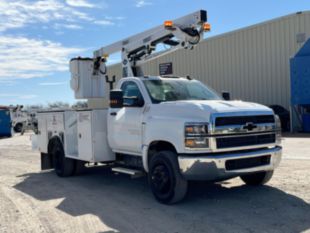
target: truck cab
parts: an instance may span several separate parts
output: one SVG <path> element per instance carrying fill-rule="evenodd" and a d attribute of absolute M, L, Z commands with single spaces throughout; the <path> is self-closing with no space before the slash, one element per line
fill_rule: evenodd
<path fill-rule="evenodd" d="M 108 113 L 108 141 L 113 153 L 124 154 L 142 157 L 143 169 L 156 179 L 155 175 L 158 167 L 153 161 L 158 154 L 169 153 L 163 157 L 172 156 L 176 159 L 167 163 L 175 163 L 170 167 L 176 167 L 182 181 L 194 180 L 205 180 L 214 181 L 223 180 L 239 176 L 248 184 L 262 184 L 271 178 L 273 170 L 278 166 L 281 159 L 281 128 L 279 119 L 270 108 L 259 104 L 240 101 L 226 101 L 210 88 L 198 81 L 180 77 L 168 77 L 147 76 L 123 78 L 117 85 L 116 90 L 111 91 L 111 106 Z M 167 172 L 166 176 L 169 177 L 169 168 L 163 168 L 163 163 L 159 163 L 162 170 Z M 156 199 L 163 201 L 159 194 Z M 156 188 L 153 188 L 156 197 Z"/>

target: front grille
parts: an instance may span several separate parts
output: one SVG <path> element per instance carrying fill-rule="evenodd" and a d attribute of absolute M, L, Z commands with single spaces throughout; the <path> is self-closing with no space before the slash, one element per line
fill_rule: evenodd
<path fill-rule="evenodd" d="M 220 117 L 216 118 L 215 125 L 216 126 L 238 125 L 245 125 L 245 124 L 250 122 L 255 124 L 268 123 L 275 123 L 275 120 L 273 115 L 260 115 L 258 116 L 238 116 Z"/>
<path fill-rule="evenodd" d="M 217 148 L 220 149 L 229 148 L 246 146 L 259 145 L 266 144 L 275 143 L 276 137 L 275 139 L 275 134 L 264 134 L 260 135 L 249 135 L 245 136 L 227 137 L 217 138 L 216 140 Z"/>
<path fill-rule="evenodd" d="M 234 170 L 250 168 L 266 165 L 270 164 L 270 155 L 265 155 L 267 156 L 262 156 L 258 157 L 250 158 L 239 159 L 227 160 L 225 164 L 226 170 Z"/>

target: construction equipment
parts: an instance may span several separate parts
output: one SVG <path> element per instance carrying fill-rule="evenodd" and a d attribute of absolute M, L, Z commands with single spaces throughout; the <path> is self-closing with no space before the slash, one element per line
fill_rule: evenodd
<path fill-rule="evenodd" d="M 198 11 L 173 21 L 165 21 L 164 24 L 154 28 L 101 48 L 95 51 L 93 58 L 75 58 L 70 61 L 70 70 L 72 74 L 71 83 L 71 87 L 75 92 L 75 98 L 105 98 L 104 88 L 104 84 L 106 81 L 112 83 L 106 76 L 107 72 L 107 68 L 106 63 L 110 55 L 121 51 L 122 56 L 123 77 L 143 76 L 143 71 L 139 69 L 140 65 L 156 57 L 156 55 L 162 55 L 180 48 L 191 49 L 203 39 L 204 32 L 210 31 L 210 26 L 207 22 L 207 12 L 203 10 Z M 156 47 L 160 44 L 170 45 L 171 49 L 167 51 L 156 54 Z"/>
<path fill-rule="evenodd" d="M 189 180 L 204 180 L 215 181 L 228 179 L 239 176 L 248 185 L 262 185 L 271 179 L 274 170 L 280 163 L 282 150 L 281 145 L 280 122 L 271 109 L 259 104 L 229 100 L 229 93 L 224 93 L 225 100 L 210 88 L 200 82 L 189 77 L 161 76 L 143 75 L 140 65 L 150 59 L 180 48 L 191 49 L 201 41 L 204 32 L 210 30 L 210 25 L 206 23 L 207 15 L 205 11 L 201 10 L 173 21 L 166 21 L 160 26 L 96 50 L 93 58 L 75 58 L 70 61 L 71 85 L 76 98 L 105 98 L 107 82 L 112 89 L 115 79 L 107 77 L 106 63 L 109 55 L 116 52 L 122 52 L 123 78 L 118 81 L 114 90 L 110 91 L 109 99 L 110 103 L 109 108 L 96 108 L 81 110 L 63 110 L 38 113 L 38 146 L 41 153 L 41 170 L 53 168 L 58 176 L 63 177 L 74 175 L 81 165 L 87 163 L 107 165 L 113 172 L 126 174 L 132 177 L 148 176 L 150 187 L 156 199 L 160 202 L 170 204 L 180 201 L 185 197 Z M 156 53 L 156 46 L 162 43 L 170 45 L 170 50 Z"/>

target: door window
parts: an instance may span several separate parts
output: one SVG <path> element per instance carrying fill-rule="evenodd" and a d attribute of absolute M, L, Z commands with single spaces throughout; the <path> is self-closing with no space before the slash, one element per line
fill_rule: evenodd
<path fill-rule="evenodd" d="M 143 97 L 138 86 L 135 82 L 129 81 L 122 84 L 121 89 L 122 89 L 124 98 L 123 103 L 125 107 L 141 107 L 145 104 L 144 103 Z"/>

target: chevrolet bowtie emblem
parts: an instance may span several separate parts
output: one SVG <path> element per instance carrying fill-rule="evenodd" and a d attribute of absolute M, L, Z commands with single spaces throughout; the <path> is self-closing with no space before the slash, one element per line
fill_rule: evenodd
<path fill-rule="evenodd" d="M 243 129 L 248 129 L 246 130 L 251 131 L 256 128 L 257 128 L 257 124 L 256 126 L 255 124 L 251 122 L 247 122 L 245 125 L 244 127 L 243 125 Z"/>

